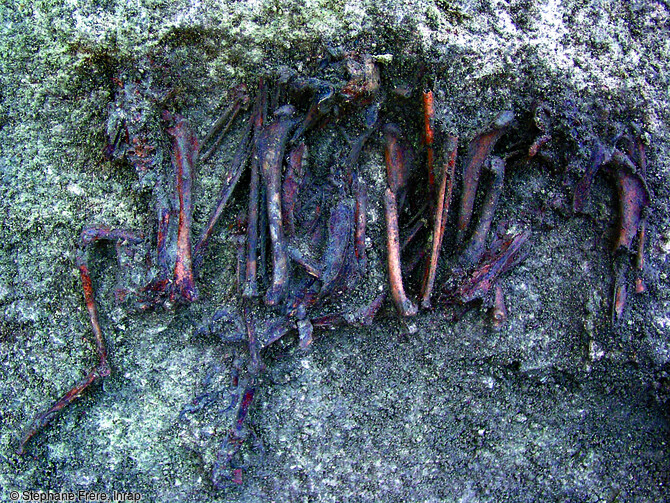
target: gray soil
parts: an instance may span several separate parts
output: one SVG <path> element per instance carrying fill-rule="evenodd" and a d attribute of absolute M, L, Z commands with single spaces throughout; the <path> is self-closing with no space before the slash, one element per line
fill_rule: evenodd
<path fill-rule="evenodd" d="M 0 500 L 9 501 L 11 491 L 134 491 L 148 501 L 663 501 L 669 499 L 670 297 L 670 182 L 669 5 L 663 1 L 566 0 L 264 1 L 16 2 L 0 5 Z M 468 142 L 502 110 L 514 110 L 518 122 L 503 148 L 531 134 L 531 106 L 541 101 L 553 112 L 552 161 L 510 168 L 496 220 L 524 223 L 532 228 L 527 259 L 503 278 L 509 321 L 499 332 L 491 329 L 486 307 L 477 305 L 452 322 L 443 305 L 402 321 L 388 303 L 371 326 L 318 331 L 310 351 L 301 351 L 292 333 L 262 353 L 265 368 L 247 421 L 253 434 L 241 453 L 243 484 L 217 489 L 210 480 L 216 455 L 235 417 L 228 397 L 233 360 L 245 351 L 197 330 L 219 307 L 235 305 L 235 220 L 246 202 L 245 186 L 237 191 L 218 228 L 198 280 L 198 303 L 146 313 L 114 300 L 118 274 L 113 246 L 99 246 L 91 254 L 93 279 L 113 372 L 31 440 L 23 457 L 16 456 L 19 440 L 37 412 L 49 407 L 97 362 L 75 259 L 80 230 L 92 224 L 138 229 L 150 237 L 155 227 L 150 197 L 127 162 L 107 162 L 102 155 L 115 80 L 130 72 L 159 89 L 172 91 L 174 103 L 201 139 L 226 103 L 227 90 L 243 81 L 253 90 L 260 75 L 276 75 L 281 67 L 308 72 L 325 54 L 339 50 L 373 54 L 381 63 L 384 89 L 409 88 L 411 92 L 387 110 L 390 119 L 401 120 L 423 166 L 420 127 L 422 70 L 434 84 L 438 129 L 458 133 L 461 167 Z M 594 145 L 636 127 L 647 145 L 650 206 L 645 270 L 646 294 L 629 296 L 623 320 L 614 326 L 610 317 L 615 263 L 610 249 L 617 230 L 618 207 L 611 179 L 599 173 L 584 215 L 571 212 L 573 186 L 587 168 Z M 384 219 L 381 198 L 385 174 L 381 139 L 375 138 L 362 154 L 361 174 L 370 188 L 369 277 L 336 306 L 361 307 L 386 286 Z M 196 236 L 205 225 L 244 125 L 239 120 L 212 161 L 198 168 L 194 185 Z M 322 169 L 334 147 L 327 129 L 308 160 Z M 448 232 L 439 278 L 447 276 L 454 232 Z M 207 393 L 214 399 L 201 409 L 181 414 L 195 398 Z"/>

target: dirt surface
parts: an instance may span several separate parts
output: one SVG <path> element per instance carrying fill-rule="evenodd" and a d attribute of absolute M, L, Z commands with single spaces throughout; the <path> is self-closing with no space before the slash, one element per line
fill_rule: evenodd
<path fill-rule="evenodd" d="M 145 2 L 4 2 L 0 12 L 0 499 L 9 501 L 11 491 L 139 492 L 146 501 L 664 501 L 669 499 L 670 293 L 668 286 L 670 243 L 670 119 L 668 75 L 670 6 L 664 1 L 554 0 L 374 2 L 266 1 Z M 401 321 L 388 301 L 371 326 L 318 330 L 310 350 L 301 351 L 293 332 L 262 352 L 265 366 L 247 421 L 253 433 L 242 451 L 243 484 L 217 489 L 210 480 L 217 453 L 236 415 L 229 406 L 231 373 L 244 350 L 199 330 L 219 308 L 235 306 L 236 218 L 247 202 L 245 177 L 218 226 L 197 281 L 200 299 L 192 305 L 142 312 L 114 299 L 120 276 L 113 246 L 99 246 L 91 254 L 91 268 L 104 332 L 110 351 L 112 375 L 65 410 L 29 443 L 22 458 L 16 455 L 21 436 L 37 412 L 50 406 L 97 362 L 74 253 L 84 226 L 105 225 L 135 229 L 151 237 L 156 227 L 150 193 L 127 162 L 105 160 L 106 133 L 120 81 L 133 77 L 164 98 L 187 119 L 200 139 L 224 108 L 229 88 L 244 81 L 254 94 L 259 76 L 269 78 L 288 71 L 311 76 L 324 58 L 334 60 L 351 51 L 376 57 L 386 98 L 382 118 L 400 123 L 417 156 L 409 208 L 419 208 L 425 155 L 421 134 L 421 91 L 428 82 L 434 90 L 438 139 L 448 132 L 459 135 L 459 174 L 469 141 L 501 111 L 513 110 L 517 122 L 495 151 L 505 155 L 536 137 L 531 111 L 540 101 L 551 111 L 552 135 L 544 162 L 510 163 L 495 221 L 531 228 L 527 259 L 502 278 L 509 319 L 501 331 L 492 330 L 486 306 L 477 305 L 452 321 L 444 304 Z M 651 195 L 643 295 L 630 294 L 622 321 L 611 323 L 614 259 L 611 250 L 618 226 L 618 205 L 612 179 L 599 172 L 583 215 L 572 212 L 572 195 L 599 141 L 610 146 L 618 134 L 633 131 L 643 139 L 648 155 L 647 182 Z M 383 139 L 375 134 L 362 153 L 359 172 L 369 189 L 368 274 L 352 294 L 334 301 L 332 307 L 361 307 L 386 287 Z M 211 161 L 195 170 L 194 232 L 197 236 L 206 224 L 249 114 L 245 111 Z M 360 116 L 313 133 L 308 164 L 326 174 L 330 162 L 359 131 Z M 454 265 L 454 206 L 438 276 L 439 285 Z M 170 143 L 159 120 L 151 131 L 169 165 Z M 205 394 L 213 399 L 199 410 L 192 405 Z"/>

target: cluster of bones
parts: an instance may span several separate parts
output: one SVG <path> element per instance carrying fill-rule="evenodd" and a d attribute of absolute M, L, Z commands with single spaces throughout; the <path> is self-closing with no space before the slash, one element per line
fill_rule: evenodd
<path fill-rule="evenodd" d="M 529 127 L 531 141 L 501 156 L 492 155 L 497 143 L 517 123 L 513 112 L 502 112 L 469 142 L 460 173 L 456 173 L 458 137 L 436 130 L 433 91 L 385 90 L 381 84 L 380 66 L 371 55 L 351 54 L 323 63 L 316 78 L 285 70 L 269 84 L 261 78 L 253 100 L 244 84 L 231 89 L 227 108 L 200 143 L 182 116 L 166 111 L 166 96 L 151 89 L 151 83 L 131 78 L 116 80 L 116 99 L 109 110 L 107 157 L 131 163 L 139 178 L 138 184 L 151 192 L 157 217 L 156 239 L 152 247 L 150 281 L 133 292 L 141 309 L 192 303 L 198 296 L 195 280 L 218 221 L 241 177 L 246 180 L 248 208 L 238 222 L 237 253 L 238 306 L 217 311 L 213 320 L 223 320 L 232 327 L 222 338 L 248 346 L 246 369 L 234 373 L 235 419 L 218 453 L 212 478 L 216 486 L 242 481 L 242 470 L 236 458 L 249 433 L 245 422 L 262 370 L 261 351 L 289 332 L 297 332 L 301 349 L 310 346 L 315 328 L 370 324 L 388 298 L 402 318 L 439 306 L 463 310 L 477 300 L 489 307 L 494 328 L 505 324 L 507 315 L 499 277 L 524 259 L 530 232 L 527 225 L 509 224 L 492 231 L 495 211 L 504 185 L 506 165 L 542 159 L 552 141 L 550 109 L 540 104 L 533 109 Z M 624 315 L 629 278 L 634 277 L 635 292 L 643 292 L 644 250 L 646 211 L 651 199 L 645 181 L 645 148 L 638 134 L 621 134 L 608 145 L 597 144 L 589 168 L 574 190 L 573 210 L 582 212 L 597 171 L 606 171 L 615 183 L 620 204 L 618 236 L 614 247 L 615 279 L 612 314 L 615 323 Z M 49 409 L 39 414 L 21 439 L 20 453 L 28 440 L 93 383 L 110 374 L 107 352 L 98 317 L 87 257 L 97 242 L 114 243 L 121 268 L 129 266 L 122 260 L 146 240 L 140 233 L 97 225 L 83 230 L 76 258 L 100 363 Z M 358 163 L 362 150 L 383 147 L 386 169 L 386 186 L 383 192 L 388 287 L 370 301 L 349 311 L 335 301 L 367 279 L 366 234 L 368 191 Z M 234 121 L 244 117 L 248 113 L 241 141 L 223 175 L 223 187 L 217 205 L 197 242 L 191 235 L 193 205 L 192 190 L 194 168 L 209 161 Z M 354 117 L 359 136 L 347 139 L 347 148 L 321 177 L 310 169 L 307 152 L 315 135 L 343 130 L 343 120 Z M 423 153 L 419 163 L 401 127 L 393 123 L 392 99 L 414 102 L 421 107 Z M 457 177 L 462 183 L 448 270 L 435 288 L 439 259 Z M 161 142 L 162 129 L 171 137 L 171 163 L 163 160 Z M 420 183 L 421 204 L 407 207 L 409 189 Z M 129 291 L 118 288 L 117 296 L 124 299 Z"/>

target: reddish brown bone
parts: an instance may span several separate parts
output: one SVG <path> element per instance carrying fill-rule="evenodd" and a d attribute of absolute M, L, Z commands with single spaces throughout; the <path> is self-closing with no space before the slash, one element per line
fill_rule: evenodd
<path fill-rule="evenodd" d="M 417 306 L 410 300 L 406 296 L 402 280 L 399 237 L 398 218 L 398 212 L 396 196 L 388 187 L 384 194 L 385 211 L 387 230 L 387 246 L 389 277 L 392 296 L 398 312 L 403 316 L 414 316 L 417 312 Z"/>
<path fill-rule="evenodd" d="M 108 361 L 106 347 L 102 330 L 100 326 L 93 287 L 86 257 L 87 250 L 90 245 L 99 241 L 109 241 L 127 244 L 139 244 L 143 239 L 131 232 L 119 229 L 111 229 L 104 227 L 86 228 L 82 233 L 80 241 L 80 248 L 77 252 L 76 261 L 80 273 L 86 306 L 94 336 L 94 340 L 98 357 L 98 365 L 89 372 L 86 377 L 66 393 L 53 405 L 47 410 L 37 415 L 30 426 L 21 439 L 18 451 L 19 456 L 24 453 L 26 443 L 41 429 L 47 425 L 55 416 L 58 412 L 80 397 L 83 392 L 91 385 L 98 380 L 109 375 L 111 371 Z"/>
<path fill-rule="evenodd" d="M 175 168 L 179 203 L 179 220 L 177 242 L 177 254 L 175 262 L 174 277 L 171 295 L 171 300 L 181 302 L 192 302 L 197 298 L 192 265 L 191 231 L 193 206 L 192 197 L 192 184 L 193 162 L 197 149 L 197 141 L 189 127 L 187 122 L 183 117 L 177 116 L 175 120 L 175 125 L 167 131 L 173 138 L 173 164 Z"/>
<path fill-rule="evenodd" d="M 499 330 L 507 322 L 507 309 L 505 303 L 503 288 L 497 283 L 494 288 L 494 303 L 491 312 L 491 322 L 494 329 Z"/>
<path fill-rule="evenodd" d="M 486 241 L 493 219 L 499 198 L 503 188 L 505 168 L 505 163 L 500 157 L 492 157 L 490 164 L 490 169 L 493 176 L 482 210 L 478 223 L 467 245 L 460 258 L 461 263 L 467 268 L 474 267 L 480 260 L 486 248 Z"/>
<path fill-rule="evenodd" d="M 354 249 L 358 265 L 359 274 L 364 274 L 367 267 L 367 260 L 365 238 L 366 240 L 366 229 L 367 193 L 365 184 L 361 182 L 358 175 L 354 172 L 353 190 L 356 198 L 355 211 L 355 226 Z"/>
<path fill-rule="evenodd" d="M 506 111 L 499 114 L 493 122 L 486 130 L 475 137 L 470 143 L 464 172 L 463 191 L 458 222 L 458 242 L 462 243 L 465 239 L 465 235 L 469 226 L 472 215 L 475 198 L 483 163 L 490 154 L 498 140 L 502 137 L 512 124 L 514 120 L 514 114 L 510 111 Z"/>
<path fill-rule="evenodd" d="M 244 170 L 250 150 L 250 144 L 252 128 L 256 117 L 253 114 L 249 121 L 242 139 L 238 146 L 235 156 L 232 161 L 229 169 L 224 176 L 224 184 L 215 209 L 211 215 L 207 224 L 194 248 L 193 255 L 194 266 L 197 270 L 203 260 L 203 256 L 212 234 L 215 226 L 221 215 Z"/>
<path fill-rule="evenodd" d="M 354 210 L 355 204 L 353 200 L 349 198 L 343 198 L 332 209 L 328 224 L 328 239 L 323 260 L 322 273 L 320 278 L 322 282 L 322 287 L 318 297 L 322 298 L 331 294 L 338 283 L 347 266 L 347 261 L 350 257 L 350 245 L 354 227 Z"/>
<path fill-rule="evenodd" d="M 435 184 L 434 161 L 434 150 L 433 146 L 434 138 L 434 119 L 435 115 L 433 93 L 431 90 L 423 91 L 424 119 L 424 128 L 425 142 L 427 154 L 427 161 L 429 188 L 430 204 L 434 205 Z M 436 219 L 440 216 L 436 214 Z"/>
<path fill-rule="evenodd" d="M 394 124 L 387 124 L 384 128 L 386 142 L 385 157 L 387 172 L 387 187 L 384 194 L 385 211 L 387 230 L 387 244 L 389 279 L 392 296 L 398 312 L 403 316 L 414 316 L 417 312 L 417 307 L 405 294 L 402 278 L 402 272 L 400 254 L 400 236 L 398 216 L 398 194 L 404 192 L 409 172 L 408 149 L 404 144 L 399 129 Z"/>
<path fill-rule="evenodd" d="M 628 293 L 627 282 L 627 278 L 629 267 L 629 265 L 624 256 L 615 258 L 615 280 L 612 307 L 612 322 L 615 326 L 620 321 L 624 313 Z"/>
<path fill-rule="evenodd" d="M 259 158 L 267 193 L 267 213 L 272 250 L 273 266 L 272 282 L 266 294 L 265 303 L 270 306 L 279 304 L 286 297 L 289 279 L 288 259 L 284 235 L 281 202 L 281 180 L 282 162 L 286 143 L 290 132 L 296 122 L 291 116 L 294 112 L 293 106 L 285 106 L 277 112 L 277 119 L 262 131 L 259 141 Z"/>
<path fill-rule="evenodd" d="M 456 296 L 459 302 L 466 303 L 476 299 L 484 298 L 496 283 L 499 277 L 519 262 L 523 258 L 522 247 L 527 241 L 530 235 L 530 231 L 523 231 L 513 236 L 509 237 L 500 244 L 498 248 L 486 253 L 475 270 L 470 273 L 456 289 Z"/>
<path fill-rule="evenodd" d="M 644 268 L 645 259 L 644 256 L 644 252 L 646 237 L 646 218 L 643 218 L 640 224 L 638 234 L 638 245 L 636 259 L 636 294 L 644 293 L 646 289 L 642 275 Z"/>
<path fill-rule="evenodd" d="M 452 196 L 458 138 L 450 135 L 447 139 L 446 145 L 447 155 L 447 161 L 444 166 L 441 176 L 440 185 L 435 216 L 431 254 L 424 276 L 422 291 L 422 299 L 421 304 L 424 309 L 430 308 L 430 298 L 433 290 L 439 256 L 441 250 L 444 233 Z"/>
<path fill-rule="evenodd" d="M 629 157 L 616 149 L 612 154 L 611 162 L 619 199 L 620 219 L 619 234 L 614 246 L 615 251 L 624 248 L 630 251 L 633 240 L 638 233 L 642 220 L 644 210 L 650 203 L 649 193 L 643 178 L 637 171 L 636 167 Z"/>

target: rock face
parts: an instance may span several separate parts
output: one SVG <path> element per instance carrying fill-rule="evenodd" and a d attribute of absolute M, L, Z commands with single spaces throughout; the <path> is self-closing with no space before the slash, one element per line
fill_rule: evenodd
<path fill-rule="evenodd" d="M 84 2 L 20 3 L 0 10 L 0 216 L 0 495 L 6 500 L 10 491 L 139 491 L 147 501 L 554 501 L 661 501 L 669 497 L 668 402 L 670 395 L 670 298 L 667 257 L 670 252 L 670 145 L 667 60 L 670 11 L 665 2 L 565 1 L 306 2 L 278 1 L 128 3 L 109 1 L 90 5 Z M 159 116 L 121 115 L 112 105 L 123 80 L 135 79 L 150 107 L 171 101 L 202 139 L 225 105 L 226 91 L 243 82 L 253 87 L 260 77 L 299 74 L 351 51 L 372 55 L 382 71 L 374 80 L 396 105 L 378 111 L 392 121 L 400 114 L 419 166 L 423 165 L 421 94 L 427 84 L 433 89 L 436 132 L 459 136 L 459 157 L 501 110 L 514 110 L 518 131 L 532 131 L 537 103 L 550 115 L 551 131 L 537 125 L 539 160 L 509 163 L 493 224 L 522 221 L 533 228 L 528 258 L 502 278 L 507 323 L 494 331 L 478 306 L 452 321 L 435 298 L 434 309 L 400 321 L 388 302 L 371 327 L 316 330 L 308 353 L 298 349 L 297 336 L 290 334 L 262 353 L 265 366 L 247 420 L 253 434 L 241 457 L 242 485 L 216 490 L 211 483 L 212 467 L 235 414 L 229 392 L 241 347 L 207 334 L 233 330 L 223 321 L 211 330 L 197 330 L 220 307 L 235 299 L 235 218 L 247 206 L 244 190 L 234 192 L 196 279 L 200 300 L 190 305 L 139 313 L 120 293 L 120 285 L 137 285 L 145 257 L 126 255 L 117 261 L 114 247 L 99 246 L 90 263 L 113 373 L 104 384 L 68 408 L 31 442 L 22 458 L 14 456 L 21 435 L 35 415 L 67 391 L 96 361 L 75 259 L 77 239 L 85 225 L 111 225 L 156 234 L 149 173 L 139 174 L 123 159 L 107 160 L 109 118 L 149 123 L 147 142 L 169 162 L 169 138 L 163 134 Z M 596 174 L 582 212 L 573 213 L 573 188 L 588 170 L 597 145 L 621 148 L 623 135 L 641 137 L 646 149 L 646 185 L 649 197 L 643 295 L 630 292 L 620 322 L 611 323 L 616 260 L 611 251 L 619 225 L 615 185 L 604 173 Z M 361 178 L 367 185 L 367 302 L 386 287 L 383 191 L 387 180 L 381 136 L 369 140 L 360 156 Z M 209 162 L 195 167 L 193 229 L 200 234 L 221 190 L 221 176 L 243 134 L 244 120 L 237 121 Z M 327 177 L 336 138 L 313 129 L 322 138 L 304 162 Z M 456 246 L 456 220 L 449 217 L 435 291 L 450 271 L 448 246 Z M 519 133 L 501 138 L 496 155 L 511 155 L 530 139 Z M 458 160 L 453 208 L 460 199 L 463 158 Z M 435 135 L 436 162 L 442 162 L 440 134 Z M 415 301 L 421 286 L 408 282 L 407 289 Z M 365 66 L 347 71 L 367 75 Z"/>

